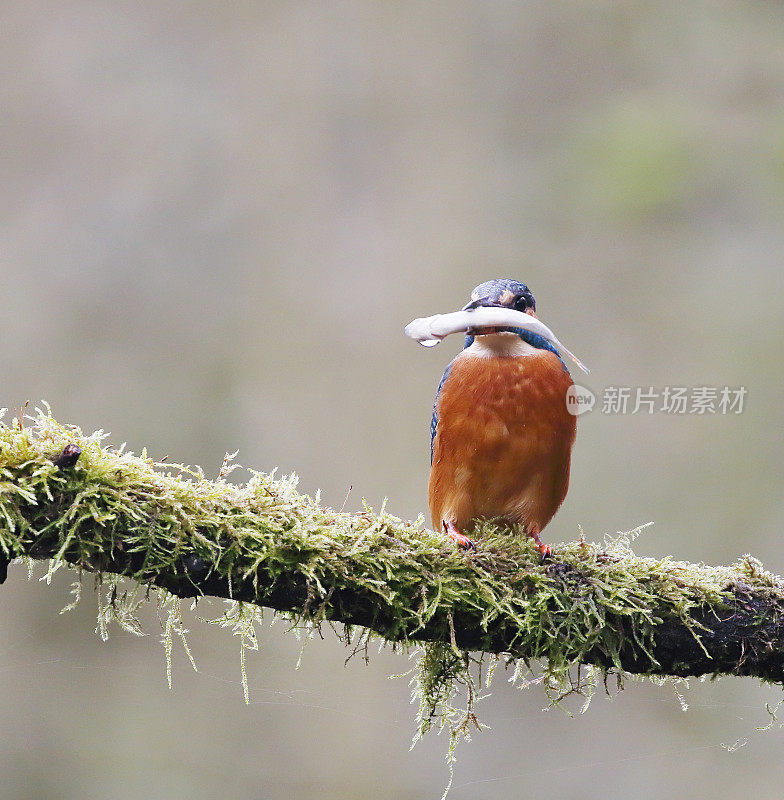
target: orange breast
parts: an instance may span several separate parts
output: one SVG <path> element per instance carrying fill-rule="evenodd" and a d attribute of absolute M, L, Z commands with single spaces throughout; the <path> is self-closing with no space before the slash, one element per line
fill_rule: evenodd
<path fill-rule="evenodd" d="M 576 418 L 567 411 L 566 392 L 573 382 L 557 357 L 549 351 L 539 349 L 525 356 L 476 356 L 466 350 L 457 357 L 439 395 L 437 409 L 438 419 L 429 484 L 429 502 L 434 528 L 440 530 L 444 521 L 452 521 L 461 531 L 477 518 L 502 518 L 510 522 L 523 522 L 529 534 L 540 533 L 564 500 L 568 487 L 571 450 L 576 432 Z"/>

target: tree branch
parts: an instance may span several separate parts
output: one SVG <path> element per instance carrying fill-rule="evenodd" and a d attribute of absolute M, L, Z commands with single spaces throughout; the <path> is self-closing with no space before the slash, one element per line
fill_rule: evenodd
<path fill-rule="evenodd" d="M 338 514 L 295 490 L 296 480 L 255 473 L 243 487 L 227 482 L 228 460 L 217 481 L 206 480 L 200 470 L 160 464 L 103 446 L 101 433 L 85 436 L 76 428 L 62 426 L 40 411 L 33 427 L 0 426 L 0 580 L 8 560 L 18 557 L 62 560 L 82 570 L 123 575 L 183 597 L 209 595 L 246 601 L 314 621 L 326 620 L 367 627 L 390 642 L 444 642 L 465 650 L 510 654 L 513 658 L 541 659 L 553 675 L 582 663 L 639 674 L 683 676 L 709 674 L 749 675 L 780 683 L 784 681 L 784 582 L 747 555 L 728 568 L 635 557 L 625 536 L 604 544 L 572 543 L 556 547 L 552 561 L 542 565 L 524 532 L 481 523 L 471 535 L 479 547 L 476 554 L 459 553 L 441 535 L 382 513 Z"/>

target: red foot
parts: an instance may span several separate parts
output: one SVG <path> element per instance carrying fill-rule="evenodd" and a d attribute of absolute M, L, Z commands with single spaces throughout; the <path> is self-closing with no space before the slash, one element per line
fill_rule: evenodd
<path fill-rule="evenodd" d="M 543 543 L 539 537 L 538 532 L 535 531 L 530 533 L 540 554 L 540 561 L 543 562 L 552 556 L 552 548 L 548 545 Z"/>
<path fill-rule="evenodd" d="M 458 531 L 454 523 L 445 521 L 444 524 L 445 531 L 448 537 L 451 538 L 460 549 L 472 550 L 475 551 L 476 547 L 472 540 Z"/>

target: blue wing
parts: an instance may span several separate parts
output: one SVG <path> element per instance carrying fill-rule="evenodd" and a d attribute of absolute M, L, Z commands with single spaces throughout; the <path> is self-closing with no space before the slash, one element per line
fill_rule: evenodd
<path fill-rule="evenodd" d="M 430 436 L 431 464 L 432 466 L 434 443 L 438 425 L 438 401 L 440 393 L 448 377 L 454 363 L 454 359 L 447 367 L 443 374 L 438 386 L 433 406 L 430 429 Z M 464 350 L 474 342 L 474 336 L 465 336 Z"/>
<path fill-rule="evenodd" d="M 430 429 L 430 444 L 431 466 L 433 459 L 433 453 L 435 436 L 437 431 L 438 423 L 438 401 L 440 393 L 444 385 L 450 374 L 453 362 L 451 362 L 447 367 L 439 383 L 434 402 L 433 407 Z"/>

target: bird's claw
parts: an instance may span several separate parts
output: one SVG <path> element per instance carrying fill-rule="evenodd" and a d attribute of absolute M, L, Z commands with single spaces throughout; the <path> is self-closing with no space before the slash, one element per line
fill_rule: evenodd
<path fill-rule="evenodd" d="M 462 534 L 449 532 L 450 537 L 460 549 L 476 551 L 476 546 L 470 538 Z"/>
<path fill-rule="evenodd" d="M 540 542 L 537 546 L 540 554 L 540 563 L 543 563 L 547 560 L 552 557 L 552 548 L 548 545 Z"/>
<path fill-rule="evenodd" d="M 459 549 L 476 551 L 476 546 L 470 538 L 459 532 L 453 523 L 445 523 L 444 526 L 447 536 L 456 544 Z"/>

